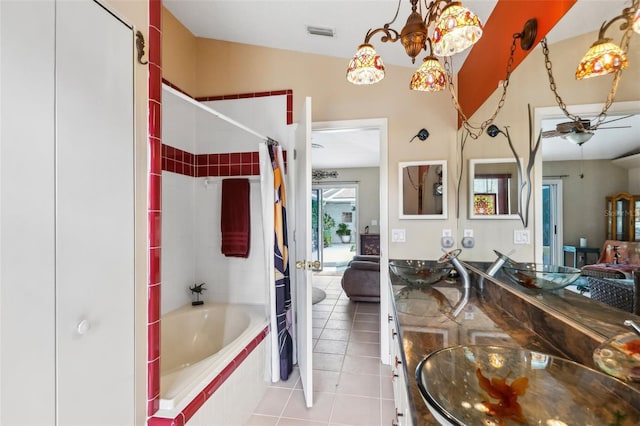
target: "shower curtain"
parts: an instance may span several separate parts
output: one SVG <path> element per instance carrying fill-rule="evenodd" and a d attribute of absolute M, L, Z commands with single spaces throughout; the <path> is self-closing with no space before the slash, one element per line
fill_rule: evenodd
<path fill-rule="evenodd" d="M 278 144 L 270 141 L 264 147 L 260 146 L 261 162 L 261 170 L 264 206 L 269 206 L 270 202 L 273 203 L 273 229 L 265 222 L 265 235 L 270 229 L 272 238 L 268 238 L 266 247 L 274 246 L 273 257 L 267 264 L 273 266 L 272 273 L 274 291 L 270 291 L 271 297 L 271 305 L 272 331 L 276 330 L 277 334 L 272 332 L 272 381 L 287 380 L 292 370 L 293 364 L 292 310 L 289 268 L 286 201 L 286 194 L 284 176 L 284 165 L 282 149 Z M 268 153 L 269 166 L 263 168 L 265 158 Z M 272 197 L 264 196 L 271 189 Z M 272 176 L 264 176 L 271 174 L 266 171 L 272 171 Z"/>

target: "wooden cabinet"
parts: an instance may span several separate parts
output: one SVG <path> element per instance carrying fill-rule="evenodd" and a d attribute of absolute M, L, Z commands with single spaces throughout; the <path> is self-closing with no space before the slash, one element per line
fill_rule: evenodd
<path fill-rule="evenodd" d="M 380 234 L 360 234 L 360 251 L 362 255 L 380 255 Z"/>
<path fill-rule="evenodd" d="M 632 241 L 640 241 L 640 195 L 632 195 L 625 192 L 606 197 L 606 209 L 605 213 L 606 221 L 606 240 Z"/>

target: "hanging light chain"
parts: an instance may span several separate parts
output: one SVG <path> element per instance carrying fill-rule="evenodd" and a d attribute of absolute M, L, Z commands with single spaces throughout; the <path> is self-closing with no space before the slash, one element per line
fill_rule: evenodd
<path fill-rule="evenodd" d="M 549 58 L 549 52 L 546 37 L 541 40 L 542 49 L 549 81 L 550 88 L 554 95 L 556 102 L 565 115 L 565 116 L 574 121 L 581 127 L 581 118 L 569 112 L 565 103 L 558 92 L 554 77 L 552 71 L 552 64 Z M 590 130 L 596 130 L 601 123 L 606 119 L 608 110 L 612 104 L 617 90 L 622 71 L 622 68 L 615 71 L 611 87 L 601 111 L 596 118 L 595 124 L 589 126 Z M 622 38 L 621 49 L 625 52 L 627 52 L 631 36 L 630 31 L 626 30 Z"/>
<path fill-rule="evenodd" d="M 495 110 L 494 111 L 490 118 L 482 122 L 479 126 L 475 126 L 470 123 L 462 110 L 455 92 L 456 91 L 452 76 L 452 67 L 448 57 L 444 58 L 445 67 L 444 67 L 447 74 L 448 85 L 452 101 L 462 121 L 463 126 L 468 132 L 472 139 L 477 139 L 494 120 L 504 105 L 511 74 L 513 70 L 514 57 L 516 46 L 516 40 L 519 39 L 519 34 L 514 35 L 510 51 L 510 55 L 507 63 L 505 80 L 503 80 L 502 87 L 503 88 L 502 93 Z"/>

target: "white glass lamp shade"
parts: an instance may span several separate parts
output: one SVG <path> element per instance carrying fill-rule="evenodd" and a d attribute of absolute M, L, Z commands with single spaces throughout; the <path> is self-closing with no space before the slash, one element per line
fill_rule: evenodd
<path fill-rule="evenodd" d="M 374 84 L 382 80 L 385 74 L 383 62 L 371 44 L 361 44 L 355 55 L 351 60 L 349 64 L 346 76 L 348 81 L 357 85 L 365 85 Z"/>
<path fill-rule="evenodd" d="M 582 59 L 576 71 L 575 76 L 578 80 L 591 77 L 609 74 L 621 69 L 625 69 L 628 66 L 626 53 L 609 39 L 602 39 L 594 43 Z"/>
<path fill-rule="evenodd" d="M 429 56 L 424 59 L 422 64 L 414 73 L 411 80 L 410 87 L 411 90 L 426 91 L 430 92 L 441 91 L 445 88 L 446 83 L 446 79 L 444 71 L 438 59 L 433 56 Z"/>
<path fill-rule="evenodd" d="M 482 35 L 483 31 L 483 27 L 478 17 L 472 12 L 458 2 L 453 2 L 445 7 L 435 25 L 433 36 L 433 53 L 438 56 L 451 56 L 462 51 L 476 43 Z"/>

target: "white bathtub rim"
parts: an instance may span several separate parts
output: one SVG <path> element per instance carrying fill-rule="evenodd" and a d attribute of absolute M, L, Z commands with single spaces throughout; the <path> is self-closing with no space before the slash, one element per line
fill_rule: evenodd
<path fill-rule="evenodd" d="M 269 323 L 269 319 L 265 316 L 265 305 L 210 302 L 194 307 L 187 305 L 170 312 L 166 315 L 192 309 L 205 309 L 214 305 L 229 305 L 245 309 L 250 313 L 250 323 L 246 330 L 231 343 L 215 354 L 191 366 L 193 371 L 179 383 L 173 383 L 172 390 L 161 389 L 159 409 L 153 416 L 160 417 L 175 418 L 186 406 L 203 392 L 204 388 L 212 382 L 242 351 L 250 342 L 260 334 Z M 207 369 L 213 361 L 218 368 Z M 181 373 L 179 371 L 169 374 L 169 376 Z"/>

